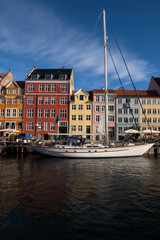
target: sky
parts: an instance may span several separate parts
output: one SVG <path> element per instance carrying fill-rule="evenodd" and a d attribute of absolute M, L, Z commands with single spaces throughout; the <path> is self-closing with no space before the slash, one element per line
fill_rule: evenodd
<path fill-rule="evenodd" d="M 86 90 L 98 89 L 104 87 L 104 58 L 103 35 L 103 25 L 102 10 L 106 9 L 106 24 L 108 40 L 108 45 L 111 51 L 120 77 L 126 89 L 133 89 L 133 88 L 119 51 L 115 42 L 111 28 L 113 29 L 127 64 L 131 75 L 137 89 L 147 90 L 151 76 L 160 77 L 160 60 L 159 62 L 160 50 L 159 46 L 160 40 L 160 20 L 159 16 L 160 8 L 160 0 L 97 0 L 93 1 L 87 0 L 76 1 L 70 0 L 0 0 L 1 17 L 0 24 L 0 73 L 6 73 L 11 69 L 13 76 L 16 81 L 23 81 L 33 67 L 48 69 L 53 68 L 73 68 L 75 90 L 82 88 Z M 120 84 L 110 57 L 107 53 L 108 85 L 108 89 L 118 89 Z"/>

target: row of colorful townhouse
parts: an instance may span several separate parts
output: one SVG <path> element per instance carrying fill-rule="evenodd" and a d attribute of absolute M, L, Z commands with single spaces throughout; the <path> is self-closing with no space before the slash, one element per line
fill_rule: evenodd
<path fill-rule="evenodd" d="M 0 74 L 0 132 L 1 136 L 8 133 L 6 129 L 11 129 L 15 132 L 26 132 L 37 137 L 40 135 L 46 140 L 55 138 L 56 134 L 63 134 L 67 133 L 74 134 L 80 134 L 93 140 L 100 140 L 104 136 L 96 135 L 99 131 L 103 131 L 104 125 L 102 120 L 104 119 L 105 105 L 104 89 L 94 89 L 91 91 L 86 91 L 82 89 L 75 91 L 74 88 L 73 69 L 49 69 L 38 69 L 34 67 L 27 76 L 25 81 L 14 81 L 11 71 L 5 74 Z M 154 130 L 160 130 L 160 78 L 153 78 L 152 76 L 148 90 L 138 90 L 139 100 L 134 90 L 127 90 L 125 91 L 136 121 L 142 130 L 148 129 L 147 118 L 150 126 Z M 135 125 L 135 123 L 128 104 L 122 89 L 117 90 L 108 90 L 108 127 L 109 139 L 118 140 L 125 131 Z M 142 105 L 144 110 L 140 107 L 139 98 Z"/>

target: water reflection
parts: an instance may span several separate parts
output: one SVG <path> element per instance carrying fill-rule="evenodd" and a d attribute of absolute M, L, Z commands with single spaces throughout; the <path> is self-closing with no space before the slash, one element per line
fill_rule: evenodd
<path fill-rule="evenodd" d="M 76 232 L 78 232 L 79 239 L 103 239 L 104 235 L 109 231 L 113 238 L 120 239 L 126 238 L 117 238 L 118 234 L 114 229 L 118 227 L 121 232 L 128 228 L 127 236 L 129 237 L 129 231 L 133 232 L 131 239 L 134 235 L 133 227 L 138 227 L 137 222 L 141 221 L 141 227 L 144 228 L 146 223 L 154 227 L 154 234 L 160 230 L 159 226 L 160 202 L 159 204 L 160 192 L 160 159 L 144 157 L 135 158 L 117 159 L 55 159 L 33 155 L 27 155 L 22 157 L 8 157 L 0 160 L 0 225 L 3 235 L 9 239 L 8 230 L 16 232 L 17 236 L 20 238 L 24 237 L 24 225 L 25 227 L 25 233 L 28 238 L 34 237 L 40 239 L 41 235 L 46 238 L 48 232 L 52 234 L 58 229 L 56 233 L 57 239 L 68 239 L 72 236 L 73 239 L 78 239 Z M 49 230 L 42 233 L 44 226 Z M 143 236 L 139 228 L 139 236 Z M 62 238 L 64 233 L 67 238 Z M 83 234 L 84 230 L 88 232 Z M 146 216 L 146 221 L 143 220 Z"/>

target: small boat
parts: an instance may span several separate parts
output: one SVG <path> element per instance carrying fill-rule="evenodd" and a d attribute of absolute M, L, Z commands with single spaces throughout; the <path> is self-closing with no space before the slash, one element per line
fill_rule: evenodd
<path fill-rule="evenodd" d="M 39 146 L 32 147 L 33 151 L 34 151 L 41 154 L 48 155 L 53 157 L 72 158 L 109 158 L 128 157 L 132 157 L 141 156 L 149 150 L 154 144 L 154 143 L 142 143 L 140 144 L 128 144 L 121 146 L 115 146 L 113 145 L 107 146 L 96 144 L 83 144 L 82 146 L 78 146 L 56 145 L 52 147 L 43 147 L 39 145 Z M 107 62 L 106 64 L 107 58 L 107 43 L 106 28 L 106 24 L 105 20 L 106 14 L 104 9 L 103 11 L 103 18 L 104 40 L 104 64 L 105 86 L 105 136 L 107 141 L 105 142 L 108 142 L 108 121 L 107 123 L 108 118 L 107 91 L 108 87 L 107 78 Z"/>

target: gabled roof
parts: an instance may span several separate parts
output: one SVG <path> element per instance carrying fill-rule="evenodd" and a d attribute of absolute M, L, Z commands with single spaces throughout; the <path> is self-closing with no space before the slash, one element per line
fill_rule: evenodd
<path fill-rule="evenodd" d="M 59 77 L 61 74 L 65 74 L 66 75 L 66 79 L 65 80 L 70 80 L 71 78 L 72 69 L 67 69 L 61 68 L 63 69 L 34 69 L 31 73 L 31 74 L 28 74 L 27 78 L 26 76 L 26 80 L 27 80 L 31 79 L 32 74 L 37 74 L 38 75 L 38 79 L 44 79 L 45 81 L 45 75 L 47 74 L 51 74 L 53 75 L 53 79 L 51 80 L 63 80 L 65 79 L 59 79 Z"/>
<path fill-rule="evenodd" d="M 24 89 L 25 87 L 25 81 L 16 81 L 16 82 L 21 89 Z"/>
<path fill-rule="evenodd" d="M 88 91 L 86 91 L 81 88 L 82 89 L 80 89 L 73 94 L 76 95 L 80 92 L 82 92 L 86 95 L 88 95 L 90 94 L 86 92 Z"/>
<path fill-rule="evenodd" d="M 160 87 L 160 78 L 151 77 L 153 78 L 151 79 L 155 79 L 154 80 L 159 87 Z"/>
<path fill-rule="evenodd" d="M 6 74 L 0 73 L 0 82 L 7 74 L 6 72 Z"/>
<path fill-rule="evenodd" d="M 19 87 L 16 81 L 12 80 L 3 87 L 7 87 L 5 88 L 9 87 L 12 83 L 15 84 L 19 89 Z"/>
<path fill-rule="evenodd" d="M 141 97 L 158 97 L 158 95 L 156 91 L 152 90 L 137 90 L 138 96 Z M 129 97 L 137 97 L 135 90 L 125 90 L 125 92 L 128 98 Z M 118 97 L 123 97 L 125 96 L 123 90 L 114 90 L 114 91 Z"/>
<path fill-rule="evenodd" d="M 82 90 L 85 92 L 89 95 L 89 101 L 93 101 L 93 95 L 92 91 L 88 91 Z M 73 92 L 72 90 L 72 95 L 70 97 L 70 101 L 74 101 L 74 97 L 75 93 L 76 93 L 81 90 L 74 90 Z"/>

